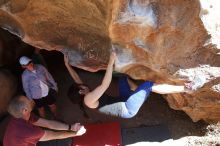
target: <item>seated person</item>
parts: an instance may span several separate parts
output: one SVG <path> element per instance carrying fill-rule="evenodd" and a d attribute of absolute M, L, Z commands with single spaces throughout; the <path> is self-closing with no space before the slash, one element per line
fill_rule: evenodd
<path fill-rule="evenodd" d="M 63 139 L 76 136 L 80 136 L 84 134 L 87 130 L 83 126 L 78 123 L 70 125 L 62 123 L 61 122 L 48 120 L 41 118 L 38 117 L 32 113 L 31 112 L 33 108 L 33 104 L 27 97 L 23 96 L 18 96 L 11 101 L 8 108 L 8 112 L 12 115 L 12 118 L 9 123 L 6 130 L 3 141 L 4 146 L 36 146 L 36 145 L 38 141 L 47 141 L 57 139 Z M 39 127 L 48 128 L 45 130 Z M 51 129 L 53 130 L 48 130 Z M 58 131 L 53 131 L 56 130 Z"/>
<path fill-rule="evenodd" d="M 93 109 L 97 109 L 101 112 L 107 114 L 118 116 L 122 118 L 131 118 L 135 116 L 151 92 L 155 92 L 161 94 L 188 92 L 189 91 L 185 86 L 181 85 L 180 86 L 176 85 L 162 84 L 157 84 L 150 81 L 145 82 L 138 87 L 133 83 L 126 77 L 121 77 L 119 80 L 119 87 L 120 97 L 116 98 L 111 97 L 103 95 L 111 83 L 112 77 L 113 66 L 116 58 L 116 54 L 112 53 L 110 57 L 106 72 L 101 84 L 93 90 L 89 91 L 88 87 L 82 84 L 82 82 L 77 74 L 68 63 L 68 59 L 66 55 L 64 58 L 65 64 L 73 80 L 79 85 L 72 89 L 73 95 L 76 101 L 80 101 L 80 97 L 86 106 Z M 133 91 L 130 89 L 137 88 Z"/>

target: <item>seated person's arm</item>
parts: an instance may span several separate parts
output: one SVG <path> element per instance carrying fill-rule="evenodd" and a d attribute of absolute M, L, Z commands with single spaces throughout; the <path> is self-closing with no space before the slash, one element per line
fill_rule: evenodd
<path fill-rule="evenodd" d="M 69 126 L 68 124 L 67 126 L 67 124 L 56 121 L 49 120 L 41 118 L 39 118 L 36 122 L 32 123 L 37 126 L 51 129 L 56 130 L 68 130 Z"/>
<path fill-rule="evenodd" d="M 74 69 L 69 65 L 69 63 L 68 56 L 66 55 L 64 55 L 64 59 L 65 65 L 70 74 L 74 81 L 78 84 L 83 84 L 82 80 L 81 79 Z"/>
<path fill-rule="evenodd" d="M 71 137 L 79 136 L 83 135 L 86 131 L 87 130 L 83 127 L 81 128 L 76 132 L 72 132 L 74 131 L 68 132 L 62 131 L 56 132 L 48 130 L 45 130 L 44 134 L 40 139 L 39 141 L 46 141 L 58 139 L 63 139 Z"/>
<path fill-rule="evenodd" d="M 45 132 L 43 136 L 41 137 L 39 141 L 46 141 L 58 139 L 63 139 L 76 136 L 76 133 L 74 132 L 68 132 L 64 131 L 60 132 L 61 131 L 57 132 L 52 131 L 48 130 L 45 130 Z"/>
<path fill-rule="evenodd" d="M 32 123 L 37 126 L 46 128 L 56 130 L 69 130 L 69 127 L 69 125 L 67 124 L 56 121 L 44 119 L 43 118 L 39 118 L 36 122 Z M 77 131 L 82 127 L 84 126 L 80 125 L 80 123 L 76 123 L 71 125 L 70 124 L 71 128 L 70 126 L 71 129 L 70 130 L 74 131 Z"/>
<path fill-rule="evenodd" d="M 108 65 L 106 71 L 105 75 L 101 84 L 102 85 L 100 85 L 92 91 L 85 95 L 84 100 L 85 104 L 90 108 L 95 108 L 97 107 L 99 103 L 98 101 L 99 99 L 107 89 L 108 88 L 110 84 L 112 79 L 112 75 L 113 67 L 116 57 L 116 54 L 114 53 L 112 53 L 110 57 Z"/>

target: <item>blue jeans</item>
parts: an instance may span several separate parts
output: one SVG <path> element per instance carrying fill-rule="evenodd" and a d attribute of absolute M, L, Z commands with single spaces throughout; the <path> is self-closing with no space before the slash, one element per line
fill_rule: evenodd
<path fill-rule="evenodd" d="M 119 88 L 120 96 L 128 99 L 123 103 L 123 111 L 121 117 L 124 118 L 131 118 L 135 116 L 138 112 L 140 108 L 143 104 L 149 95 L 152 89 L 153 83 L 154 82 L 147 81 L 142 84 L 134 91 L 131 90 L 126 77 L 122 77 L 119 81 Z"/>

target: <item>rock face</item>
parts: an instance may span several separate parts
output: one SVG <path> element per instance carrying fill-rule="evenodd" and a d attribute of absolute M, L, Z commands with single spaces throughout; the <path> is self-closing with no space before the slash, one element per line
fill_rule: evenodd
<path fill-rule="evenodd" d="M 0 97 L 0 116 L 4 113 L 6 112 L 7 106 L 10 100 L 14 95 L 17 90 L 17 83 L 15 77 L 8 71 L 4 69 L 0 69 L 0 90 L 1 88 Z"/>
<path fill-rule="evenodd" d="M 105 69 L 107 63 L 110 50 L 113 49 L 117 52 L 116 71 L 122 72 L 128 74 L 135 79 L 151 80 L 157 82 L 164 82 L 180 84 L 185 79 L 193 80 L 197 76 L 203 76 L 206 80 L 206 84 L 191 95 L 187 94 L 173 94 L 165 97 L 172 108 L 185 111 L 195 122 L 201 119 L 211 122 L 220 121 L 220 74 L 219 40 L 220 36 L 219 29 L 220 24 L 217 13 L 219 9 L 219 5 L 217 0 L 211 0 L 208 2 L 205 0 L 175 0 L 113 0 L 88 0 L 82 1 L 76 0 L 70 1 L 66 0 L 60 1 L 40 0 L 36 1 L 32 0 L 6 0 L 0 2 L 0 26 L 19 36 L 23 41 L 37 47 L 49 50 L 61 50 L 70 57 L 70 63 L 74 66 L 93 72 L 101 69 Z"/>

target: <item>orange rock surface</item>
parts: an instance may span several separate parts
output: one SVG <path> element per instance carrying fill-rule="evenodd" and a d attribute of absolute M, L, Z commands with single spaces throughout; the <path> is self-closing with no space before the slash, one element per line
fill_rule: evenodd
<path fill-rule="evenodd" d="M 5 0 L 0 3 L 0 26 L 19 36 L 23 41 L 36 47 L 49 50 L 57 50 L 69 55 L 71 65 L 93 72 L 98 70 L 105 69 L 108 59 L 109 53 L 112 49 L 116 51 L 118 58 L 115 65 L 116 71 L 128 74 L 135 79 L 151 80 L 160 83 L 167 83 L 182 84 L 185 79 L 192 80 L 198 75 L 206 78 L 206 84 L 201 88 L 192 94 L 173 94 L 165 97 L 171 108 L 184 111 L 195 121 L 202 119 L 211 122 L 220 121 L 220 63 L 218 39 L 220 35 L 219 30 L 220 23 L 214 13 L 218 6 L 210 1 L 210 4 L 204 0 L 162 0 L 86 0 L 82 1 L 76 0 L 68 1 L 70 0 L 37 0 Z"/>

